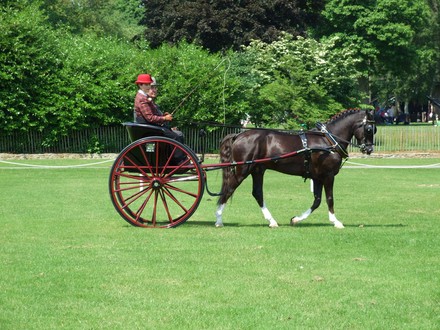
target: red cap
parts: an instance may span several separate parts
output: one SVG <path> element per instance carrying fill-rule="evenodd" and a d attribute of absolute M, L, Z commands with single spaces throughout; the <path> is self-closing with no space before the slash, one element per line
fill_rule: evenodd
<path fill-rule="evenodd" d="M 150 74 L 139 74 L 135 83 L 138 84 L 151 84 L 155 82 L 153 78 L 152 78 Z"/>

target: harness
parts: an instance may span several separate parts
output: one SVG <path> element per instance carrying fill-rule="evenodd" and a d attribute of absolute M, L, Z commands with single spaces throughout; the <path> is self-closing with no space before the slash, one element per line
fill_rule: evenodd
<path fill-rule="evenodd" d="M 294 155 L 303 154 L 304 156 L 304 173 L 303 178 L 306 180 L 311 177 L 311 172 L 310 168 L 311 160 L 311 156 L 313 152 L 325 152 L 332 153 L 337 152 L 344 160 L 341 165 L 342 168 L 349 156 L 347 149 L 342 146 L 339 142 L 344 142 L 348 145 L 352 145 L 361 149 L 362 150 L 369 146 L 374 145 L 374 140 L 373 143 L 365 143 L 367 137 L 373 137 L 376 131 L 375 122 L 374 120 L 368 120 L 366 115 L 362 122 L 362 126 L 364 130 L 363 144 L 356 144 L 339 137 L 331 133 L 327 128 L 325 124 L 319 122 L 315 124 L 319 131 L 314 134 L 319 134 L 325 138 L 330 145 L 327 147 L 309 147 L 306 132 L 302 131 L 297 133 L 301 140 L 303 148 L 294 152 L 266 159 L 248 161 L 242 162 L 249 165 L 266 161 L 276 161 L 290 157 Z M 235 141 L 241 133 L 232 136 L 232 141 Z M 240 164 L 234 162 L 229 165 L 234 166 L 233 171 L 235 170 L 235 166 Z M 309 131 L 308 133 L 314 133 Z"/>
<path fill-rule="evenodd" d="M 369 120 L 365 117 L 362 123 L 364 131 L 363 143 L 359 144 L 355 144 L 351 142 L 336 136 L 329 132 L 325 124 L 319 122 L 315 125 L 319 131 L 324 137 L 328 142 L 330 146 L 326 149 L 322 149 L 322 151 L 326 151 L 331 153 L 336 152 L 345 160 L 341 163 L 341 167 L 343 166 L 349 157 L 347 149 L 342 146 L 339 142 L 345 142 L 349 145 L 355 146 L 359 148 L 363 151 L 369 146 L 373 145 L 374 143 L 369 144 L 365 143 L 367 137 L 371 137 L 375 135 L 376 129 L 374 120 Z M 300 132 L 299 135 L 305 151 L 304 166 L 305 172 L 304 176 L 303 176 L 305 180 L 310 177 L 310 165 L 312 149 L 309 148 L 307 144 L 307 138 L 304 132 Z"/>
<path fill-rule="evenodd" d="M 307 137 L 303 130 L 299 134 L 299 136 L 301 139 L 304 151 L 304 173 L 305 173 L 303 177 L 305 182 L 306 179 L 311 177 L 310 169 L 311 153 L 312 153 L 310 148 L 308 146 L 307 141 Z"/>
<path fill-rule="evenodd" d="M 317 122 L 316 126 L 324 136 L 330 144 L 330 149 L 334 150 L 340 154 L 342 158 L 347 159 L 349 155 L 348 154 L 347 150 L 342 146 L 337 141 L 333 134 L 331 134 L 323 123 Z M 350 145 L 350 141 L 345 141 L 348 142 Z M 341 140 L 343 139 L 338 138 Z"/>
<path fill-rule="evenodd" d="M 321 130 L 320 131 L 330 144 L 330 146 L 326 148 L 309 148 L 308 145 L 307 137 L 304 131 L 302 131 L 298 134 L 301 140 L 303 146 L 304 162 L 304 173 L 303 177 L 305 181 L 311 177 L 311 172 L 310 168 L 311 158 L 312 152 L 321 151 L 330 153 L 337 152 L 346 160 L 341 164 L 341 168 L 348 157 L 348 152 L 338 143 L 333 135 L 326 129 L 325 125 L 321 123 L 317 123 L 317 127 Z"/>

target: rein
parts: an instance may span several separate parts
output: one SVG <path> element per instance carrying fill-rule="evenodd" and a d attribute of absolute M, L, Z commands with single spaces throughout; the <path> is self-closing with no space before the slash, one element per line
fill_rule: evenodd
<path fill-rule="evenodd" d="M 320 131 L 327 139 L 330 143 L 332 147 L 332 148 L 337 149 L 337 147 L 340 151 L 343 158 L 348 158 L 348 154 L 347 150 L 340 145 L 337 141 L 337 140 L 348 143 L 348 144 L 352 144 L 351 142 L 341 138 L 335 135 L 328 131 L 325 125 L 319 122 L 316 125 L 317 127 Z"/>

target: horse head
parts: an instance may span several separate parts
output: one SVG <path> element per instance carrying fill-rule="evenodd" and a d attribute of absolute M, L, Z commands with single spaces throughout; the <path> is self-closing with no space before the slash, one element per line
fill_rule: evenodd
<path fill-rule="evenodd" d="M 374 135 L 377 131 L 374 119 L 374 115 L 373 111 L 353 109 L 349 109 L 341 112 L 332 117 L 327 123 L 331 134 L 345 150 L 349 144 L 359 147 L 362 153 L 370 154 L 373 152 L 374 140 Z M 357 141 L 357 145 L 350 142 L 354 136 Z"/>
<path fill-rule="evenodd" d="M 374 119 L 374 115 L 373 111 L 366 110 L 362 119 L 357 122 L 354 131 L 354 135 L 357 141 L 359 147 L 362 153 L 369 155 L 373 152 L 374 140 L 374 135 L 376 134 L 377 130 Z"/>

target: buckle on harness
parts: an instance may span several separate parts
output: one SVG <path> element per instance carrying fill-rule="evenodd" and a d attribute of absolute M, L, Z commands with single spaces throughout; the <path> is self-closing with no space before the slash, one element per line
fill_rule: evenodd
<path fill-rule="evenodd" d="M 308 147 L 307 142 L 307 138 L 304 132 L 302 130 L 299 134 L 299 135 L 301 139 L 302 144 L 304 149 L 307 149 Z"/>
<path fill-rule="evenodd" d="M 328 133 L 328 131 L 325 125 L 326 124 L 320 123 L 322 122 L 317 122 L 316 124 L 316 128 L 322 132 L 323 133 Z"/>

